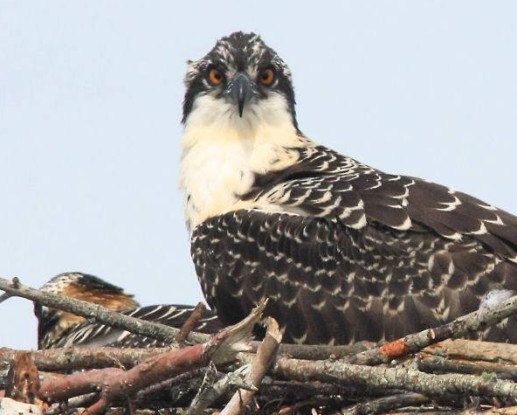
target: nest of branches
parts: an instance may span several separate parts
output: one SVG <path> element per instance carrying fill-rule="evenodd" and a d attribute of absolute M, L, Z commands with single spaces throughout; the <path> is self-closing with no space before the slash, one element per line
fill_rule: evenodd
<path fill-rule="evenodd" d="M 517 413 L 517 345 L 464 340 L 470 333 L 498 323 L 517 311 L 517 296 L 490 309 L 483 309 L 442 326 L 416 333 L 383 345 L 360 343 L 350 346 L 308 346 L 283 344 L 277 323 L 272 319 L 266 319 L 266 337 L 260 342 L 251 341 L 253 326 L 260 321 L 265 303 L 258 305 L 246 319 L 211 336 L 189 332 L 197 313 L 179 330 L 133 319 L 81 301 L 59 297 L 23 286 L 17 280 L 11 281 L 0 278 L 0 289 L 13 296 L 19 296 L 161 340 L 169 338 L 171 346 L 166 348 L 131 349 L 80 347 L 37 351 L 19 351 L 0 348 L 0 388 L 5 396 L 0 399 L 0 414 L 23 413 L 74 414 L 256 414 L 336 414 L 429 413 Z"/>

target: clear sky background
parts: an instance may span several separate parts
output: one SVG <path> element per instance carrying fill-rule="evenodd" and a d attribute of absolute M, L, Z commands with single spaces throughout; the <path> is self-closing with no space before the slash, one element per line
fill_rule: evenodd
<path fill-rule="evenodd" d="M 177 189 L 185 60 L 202 57 L 220 36 L 239 30 L 259 32 L 292 68 L 297 96 L 299 125 L 304 133 L 315 140 L 383 170 L 422 177 L 460 189 L 517 214 L 516 168 L 517 136 L 517 1 L 310 1 L 223 1 L 213 2 L 139 1 L 32 1 L 0 0 L 0 276 L 19 276 L 23 283 L 38 287 L 55 274 L 66 271 L 82 271 L 97 275 L 134 292 L 141 303 L 196 303 L 202 297 L 190 258 L 188 234 L 184 226 L 182 196 Z M 36 326 L 31 303 L 19 298 L 0 304 L 0 347 L 32 348 L 36 343 Z"/>

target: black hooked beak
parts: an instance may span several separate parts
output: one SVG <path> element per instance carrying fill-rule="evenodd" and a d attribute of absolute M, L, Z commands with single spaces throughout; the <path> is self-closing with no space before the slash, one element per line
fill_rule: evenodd
<path fill-rule="evenodd" d="M 238 107 L 239 116 L 242 117 L 244 106 L 249 103 L 251 99 L 255 94 L 255 90 L 252 82 L 247 76 L 242 73 L 238 73 L 233 80 L 230 85 L 228 92 L 228 94 L 234 102 Z"/>

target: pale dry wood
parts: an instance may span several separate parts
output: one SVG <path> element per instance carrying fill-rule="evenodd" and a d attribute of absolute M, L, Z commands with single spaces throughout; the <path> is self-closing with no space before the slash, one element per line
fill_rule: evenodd
<path fill-rule="evenodd" d="M 249 390 L 241 389 L 236 392 L 232 397 L 221 413 L 221 415 L 240 415 L 244 413 L 248 405 L 252 400 L 273 360 L 278 350 L 282 337 L 278 324 L 275 319 L 269 317 L 268 320 L 266 335 L 253 360 L 247 377 L 248 384 L 255 386 L 256 390 Z"/>
<path fill-rule="evenodd" d="M 512 364 L 517 364 L 517 344 L 502 343 L 498 343 L 460 339 L 444 341 L 438 344 L 427 347 L 422 352 L 440 356 L 450 359 L 458 359 L 476 361 L 498 362 Z"/>
<path fill-rule="evenodd" d="M 249 365 L 244 365 L 232 372 L 228 373 L 220 379 L 218 381 L 210 367 L 208 369 L 199 392 L 192 401 L 186 415 L 197 415 L 206 409 L 222 396 L 239 388 L 245 388 L 249 389 L 251 385 L 245 384 L 246 380 L 246 373 L 250 367 Z"/>
<path fill-rule="evenodd" d="M 313 380 L 320 380 L 326 382 L 335 382 L 346 385 L 363 386 L 375 390 L 396 389 L 420 393 L 430 396 L 441 396 L 445 394 L 458 394 L 468 396 L 496 397 L 509 400 L 517 403 L 517 384 L 510 381 L 500 380 L 478 376 L 453 374 L 433 375 L 416 370 L 410 366 L 380 367 L 355 365 L 341 362 L 323 361 L 313 361 L 279 358 L 273 368 L 274 373 L 288 378 L 306 381 Z"/>
<path fill-rule="evenodd" d="M 490 373 L 497 376 L 500 379 L 506 379 L 517 380 L 517 366 L 510 364 L 505 364 L 482 361 L 472 361 L 457 359 L 449 359 L 439 356 L 434 356 L 423 353 L 417 359 L 418 369 L 425 372 L 438 374 L 443 373 L 459 373 L 476 375 L 480 375 L 484 373 Z"/>

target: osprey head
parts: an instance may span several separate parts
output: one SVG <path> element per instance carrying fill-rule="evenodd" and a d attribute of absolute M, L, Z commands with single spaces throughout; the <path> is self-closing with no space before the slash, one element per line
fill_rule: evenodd
<path fill-rule="evenodd" d="M 185 82 L 187 88 L 183 106 L 183 123 L 187 123 L 189 116 L 199 108 L 217 105 L 217 117 L 223 114 L 235 122 L 253 122 L 253 119 L 261 119 L 268 116 L 268 112 L 283 110 L 289 112 L 293 123 L 296 128 L 294 89 L 291 80 L 291 73 L 288 67 L 275 51 L 266 45 L 258 35 L 251 33 L 235 32 L 228 36 L 219 39 L 213 49 L 202 59 L 195 61 L 189 61 Z M 207 110 L 207 116 L 215 112 Z M 210 104 L 205 106 L 207 100 Z"/>

